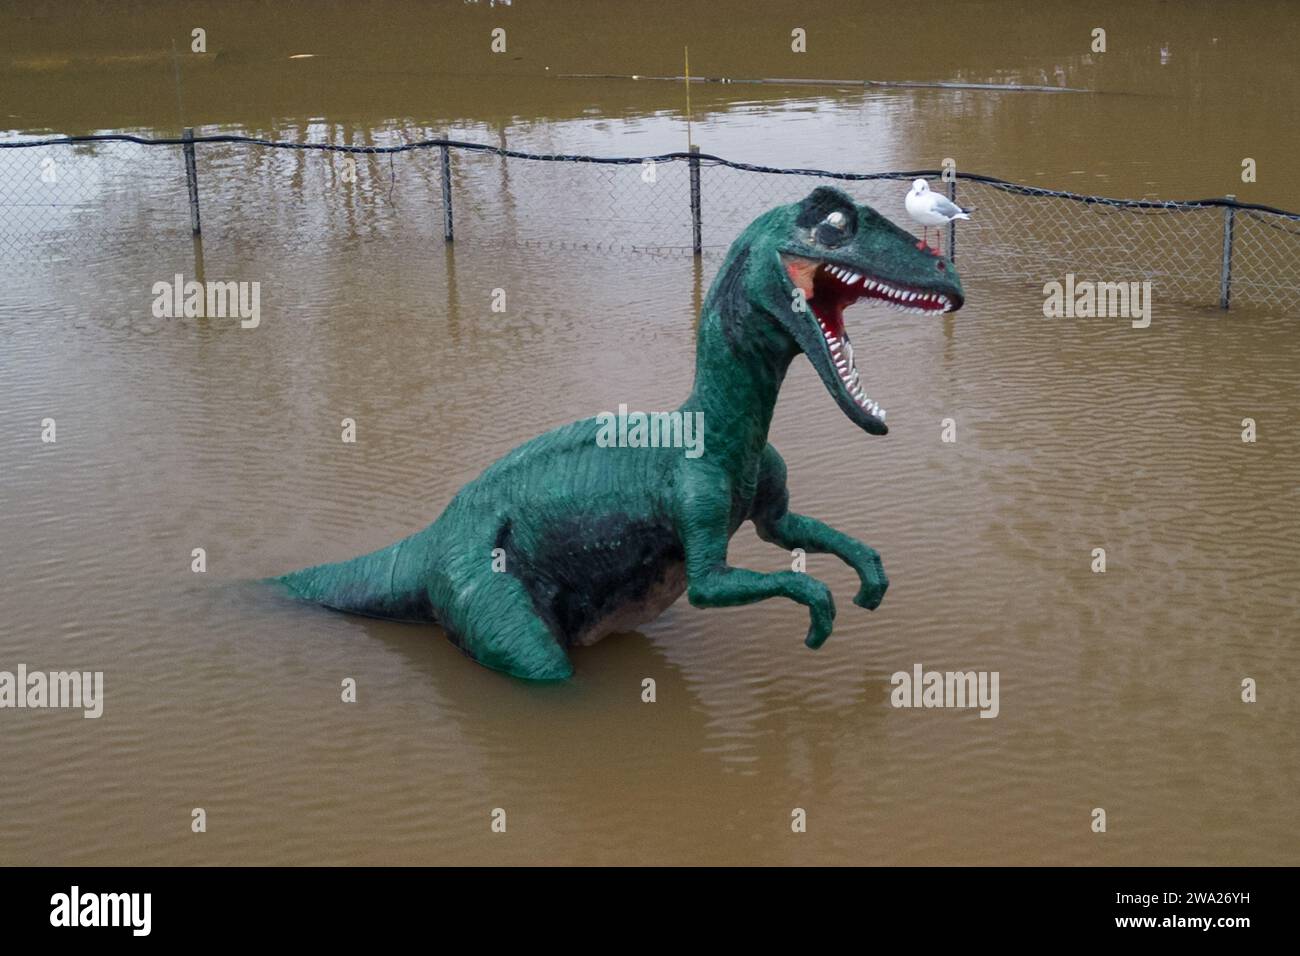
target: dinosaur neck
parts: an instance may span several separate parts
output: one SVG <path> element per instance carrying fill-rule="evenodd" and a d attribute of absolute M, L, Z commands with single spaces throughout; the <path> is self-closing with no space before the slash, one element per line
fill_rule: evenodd
<path fill-rule="evenodd" d="M 791 341 L 768 316 L 746 298 L 722 295 L 715 288 L 703 308 L 698 335 L 694 387 L 682 410 L 703 411 L 706 440 L 706 456 L 740 478 L 751 474 L 765 445 L 772 416 L 786 371 L 798 351 Z"/>

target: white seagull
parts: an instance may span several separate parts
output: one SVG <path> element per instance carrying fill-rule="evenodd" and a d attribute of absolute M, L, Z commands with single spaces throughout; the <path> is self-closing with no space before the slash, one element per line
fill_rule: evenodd
<path fill-rule="evenodd" d="M 943 196 L 931 191 L 927 181 L 921 177 L 913 181 L 912 188 L 908 193 L 905 200 L 905 206 L 910 217 L 924 228 L 923 238 L 917 248 L 923 248 L 927 245 L 929 227 L 940 227 L 957 219 L 970 219 L 969 213 L 974 209 L 964 209 Z"/>

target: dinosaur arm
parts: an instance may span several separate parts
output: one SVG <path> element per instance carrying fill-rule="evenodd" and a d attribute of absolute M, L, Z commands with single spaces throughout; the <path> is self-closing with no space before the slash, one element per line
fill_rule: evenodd
<path fill-rule="evenodd" d="M 789 511 L 785 463 L 770 444 L 765 450 L 760 463 L 759 481 L 751 514 L 759 537 L 786 549 L 801 548 L 809 552 L 835 554 L 859 574 L 861 585 L 853 603 L 874 610 L 880 603 L 889 584 L 879 554 L 874 549 L 812 517 Z"/>
<path fill-rule="evenodd" d="M 793 572 L 764 573 L 728 566 L 726 557 L 730 528 L 731 497 L 724 477 L 699 468 L 687 481 L 678 516 L 679 530 L 685 552 L 688 600 L 695 607 L 715 607 L 748 604 L 774 597 L 784 597 L 810 608 L 810 625 L 805 642 L 811 648 L 820 647 L 831 633 L 835 611 L 831 593 L 824 583 L 807 575 Z"/>

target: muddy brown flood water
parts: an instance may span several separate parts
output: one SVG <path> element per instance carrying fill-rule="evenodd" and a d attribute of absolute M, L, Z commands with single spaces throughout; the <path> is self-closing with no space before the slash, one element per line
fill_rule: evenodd
<path fill-rule="evenodd" d="M 0 863 L 1300 863 L 1296 637 L 1300 570 L 1300 353 L 1295 312 L 1158 304 L 1148 330 L 1115 319 L 1044 320 L 1041 282 L 973 279 L 957 316 L 933 321 L 861 305 L 847 313 L 868 390 L 889 409 L 890 435 L 872 439 L 846 421 L 803 359 L 791 369 L 771 433 L 789 466 L 792 504 L 879 549 L 892 583 L 878 612 L 853 608 L 854 574 L 828 555 L 807 563 L 837 594 L 836 632 L 818 653 L 803 647 L 806 611 L 783 601 L 703 612 L 681 600 L 653 624 L 573 653 L 577 676 L 564 686 L 527 686 L 471 664 L 433 630 L 302 608 L 246 580 L 381 547 L 424 526 L 489 462 L 542 430 L 610 408 L 672 409 L 690 389 L 695 311 L 720 259 L 469 242 L 443 246 L 439 221 L 408 202 L 417 161 L 365 198 L 401 226 L 375 232 L 334 208 L 280 160 L 203 173 L 207 275 L 262 282 L 261 325 L 152 318 L 152 284 L 194 271 L 191 246 L 152 237 L 158 169 L 141 166 L 139 191 L 114 198 L 115 241 L 32 264 L 0 248 L 0 668 L 103 670 L 104 713 L 0 709 Z M 932 168 L 954 155 L 962 168 L 1055 188 L 1127 197 L 1190 198 L 1225 195 L 1298 209 L 1296 10 L 1291 4 L 941 3 L 926 8 L 924 45 L 906 33 L 914 14 L 889 4 L 740 4 L 568 5 L 521 0 L 514 4 L 149 5 L 49 4 L 0 11 L 0 122 L 13 133 L 175 132 L 180 125 L 296 140 L 452 134 L 521 149 L 638 155 L 685 148 L 684 95 L 673 83 L 558 79 L 558 73 L 679 74 L 684 44 L 696 74 L 1065 84 L 1101 92 L 1076 95 L 699 84 L 692 91 L 692 139 L 710 153 L 772 165 L 871 170 Z M 1000 714 L 890 707 L 890 674 L 924 668 L 999 672 Z M 527 174 L 507 163 L 497 185 L 505 214 L 532 236 L 576 214 L 562 195 L 516 203 Z M 732 564 L 775 572 L 791 560 L 744 527 L 732 541 Z M 246 199 L 257 177 L 277 181 L 279 206 Z M 207 30 L 208 55 L 185 53 L 192 27 Z M 808 30 L 808 54 L 789 53 L 791 28 Z M 492 27 L 508 29 L 508 53 L 489 53 Z M 1108 29 L 1108 53 L 1088 52 L 1093 27 Z M 1259 183 L 1240 182 L 1242 157 L 1258 161 Z M 357 421 L 358 442 L 339 442 L 342 418 Z M 1090 831 L 1094 807 L 1107 809 L 1108 833 Z M 191 833 L 192 808 L 207 810 L 207 833 Z M 790 832 L 794 807 L 808 811 L 807 833 Z M 510 292 L 505 314 L 489 311 L 495 288 Z M 506 835 L 488 827 L 496 807 L 508 811 Z M 40 442 L 44 418 L 57 420 L 57 443 Z M 207 550 L 208 573 L 189 570 L 196 547 Z M 1240 701 L 1246 677 L 1258 681 L 1258 703 Z M 1244 417 L 1258 422 L 1258 442 L 1240 440 Z M 340 702 L 343 679 L 357 681 L 357 703 Z M 657 703 L 640 700 L 645 677 L 657 681 Z M 957 442 L 940 441 L 943 419 L 956 420 Z M 1106 549 L 1106 573 L 1092 573 L 1093 548 Z"/>

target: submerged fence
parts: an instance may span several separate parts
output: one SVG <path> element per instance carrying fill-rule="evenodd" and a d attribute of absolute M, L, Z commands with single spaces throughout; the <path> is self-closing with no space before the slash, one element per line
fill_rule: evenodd
<path fill-rule="evenodd" d="M 357 241 L 482 242 L 496 247 L 525 246 L 664 254 L 718 255 L 754 216 L 775 205 L 800 199 L 818 184 L 833 183 L 908 228 L 903 202 L 911 178 L 940 178 L 938 170 L 857 173 L 773 168 L 731 161 L 694 150 L 647 157 L 607 157 L 529 153 L 491 145 L 440 139 L 389 146 L 278 142 L 233 135 L 194 136 L 188 129 L 182 138 L 153 139 L 117 134 L 0 143 L 0 263 L 41 259 L 72 261 L 92 253 L 101 262 L 129 249 L 196 233 L 207 241 L 319 243 L 324 235 Z M 1121 200 L 1052 190 L 958 172 L 952 180 L 935 184 L 962 205 L 976 208 L 972 218 L 946 230 L 945 250 L 954 252 L 963 274 L 1043 284 L 1066 275 L 1108 282 L 1150 280 L 1161 299 L 1228 308 L 1233 303 L 1295 311 L 1300 290 L 1300 214 L 1226 198 L 1185 201 Z"/>

